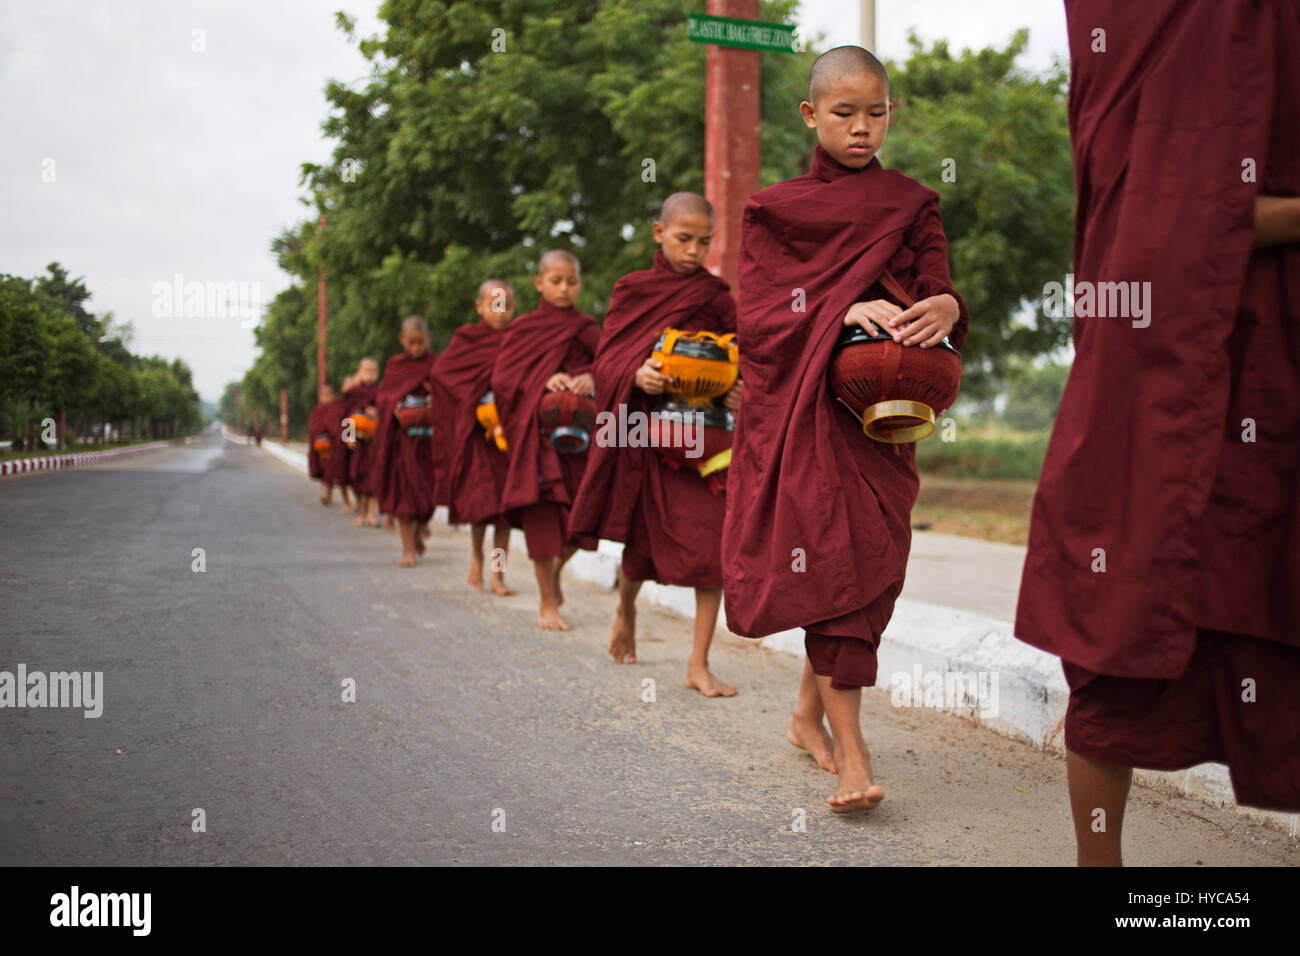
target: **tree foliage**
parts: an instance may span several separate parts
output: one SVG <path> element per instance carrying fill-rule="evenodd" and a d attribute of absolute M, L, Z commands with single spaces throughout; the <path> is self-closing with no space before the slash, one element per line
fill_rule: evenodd
<path fill-rule="evenodd" d="M 109 422 L 120 432 L 125 428 L 137 437 L 183 434 L 199 425 L 198 401 L 189 367 L 181 360 L 136 356 L 129 351 L 130 325 L 114 326 L 111 315 L 95 316 L 84 307 L 92 296 L 81 278 L 71 279 L 58 262 L 49 264 L 46 275 L 32 279 L 0 274 L 0 434 L 29 447 L 34 446 L 38 422 L 46 418 L 65 419 L 85 438 L 93 425 Z"/>

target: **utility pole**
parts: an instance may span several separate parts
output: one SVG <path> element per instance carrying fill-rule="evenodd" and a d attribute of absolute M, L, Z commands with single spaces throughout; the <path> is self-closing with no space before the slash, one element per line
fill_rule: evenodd
<path fill-rule="evenodd" d="M 876 33 L 875 0 L 860 0 L 860 45 L 869 52 L 875 53 L 876 39 Z"/>
<path fill-rule="evenodd" d="M 317 392 L 326 382 L 326 272 L 325 265 L 322 259 L 318 287 L 318 383 Z M 324 230 L 326 223 L 326 218 L 322 215 L 319 222 L 318 239 L 320 233 Z"/>

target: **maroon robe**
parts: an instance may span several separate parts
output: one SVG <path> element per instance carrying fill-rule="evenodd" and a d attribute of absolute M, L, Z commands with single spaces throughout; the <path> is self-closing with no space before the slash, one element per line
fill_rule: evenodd
<path fill-rule="evenodd" d="M 583 481 L 570 518 L 570 530 L 625 543 L 622 572 L 629 579 L 693 587 L 721 588 L 721 539 L 726 495 L 712 493 L 708 482 L 690 468 L 672 468 L 653 447 L 617 447 L 615 438 L 600 438 L 601 434 L 617 435 L 617 426 L 598 428 Z M 651 353 L 660 333 L 668 327 L 691 331 L 734 332 L 736 308 L 726 283 L 702 268 L 686 276 L 674 271 L 661 251 L 656 251 L 652 268 L 628 274 L 616 282 L 595 358 L 596 405 L 618 422 L 620 404 L 629 414 L 647 415 L 663 396 L 649 396 L 634 385 L 635 374 Z"/>
<path fill-rule="evenodd" d="M 1283 810 L 1300 810 L 1300 491 L 1300 245 L 1252 249 L 1254 196 L 1300 194 L 1300 5 L 1291 0 L 1232 0 L 1203 4 L 1075 0 L 1066 4 L 1072 62 L 1069 112 L 1078 198 L 1074 252 L 1077 295 L 1100 283 L 1150 283 L 1146 318 L 1082 316 L 1076 301 L 1075 356 L 1035 498 L 1016 623 L 1019 638 L 1062 657 L 1071 694 L 1065 727 L 1066 747 L 1095 761 L 1176 770 L 1206 760 L 1227 761 L 1238 802 Z M 1096 28 L 1106 29 L 1107 51 L 1091 52 Z M 1245 679 L 1254 681 L 1254 700 L 1243 701 Z M 1245 176 L 1245 159 L 1256 165 L 1256 177 Z"/>
<path fill-rule="evenodd" d="M 371 439 L 357 440 L 355 449 L 348 449 L 349 470 L 348 475 L 348 483 L 355 493 L 362 495 L 373 495 L 370 484 L 371 474 L 373 470 L 374 444 L 373 433 Z M 343 420 L 356 413 L 365 411 L 366 407 L 375 404 L 378 385 L 359 385 L 344 392 L 342 398 Z"/>
<path fill-rule="evenodd" d="M 482 321 L 460 327 L 439 357 L 432 383 L 438 420 L 450 423 L 446 445 L 449 449 L 446 483 L 450 522 L 455 523 L 481 523 L 502 520 L 501 496 L 505 486 L 509 459 L 485 434 L 477 419 L 477 401 L 490 390 L 492 372 L 505 330 L 496 330 Z"/>
<path fill-rule="evenodd" d="M 375 475 L 373 484 L 382 511 L 404 521 L 428 522 L 434 510 L 435 472 L 431 437 L 410 437 L 394 418 L 394 411 L 408 394 L 427 395 L 427 383 L 438 354 L 430 350 L 418 358 L 410 358 L 402 351 L 387 361 L 375 398 L 378 415 L 374 439 L 376 446 L 374 456 Z"/>
<path fill-rule="evenodd" d="M 572 307 L 559 309 L 542 300 L 536 310 L 514 319 L 505 332 L 490 380 L 501 422 L 508 443 L 509 463 L 501 504 L 502 511 L 518 510 L 517 518 L 524 530 L 531 559 L 555 558 L 570 539 L 567 528 L 570 507 L 581 482 L 588 455 L 559 455 L 541 435 L 537 411 L 548 379 L 558 371 L 574 375 L 589 371 L 601 331 L 594 319 Z M 582 535 L 570 542 L 594 550 L 597 540 Z"/>
<path fill-rule="evenodd" d="M 329 433 L 327 426 L 328 413 L 334 403 L 330 403 L 319 403 L 314 406 L 309 416 L 307 441 L 308 451 L 309 476 L 313 479 L 325 480 L 327 463 L 314 448 L 316 436 Z"/>
<path fill-rule="evenodd" d="M 332 485 L 344 488 L 350 487 L 350 464 L 351 452 L 343 441 L 342 432 L 342 419 L 345 415 L 346 403 L 342 398 L 338 398 L 327 407 L 324 419 L 324 429 L 331 437 L 331 454 L 324 467 L 324 475 L 327 482 Z"/>
<path fill-rule="evenodd" d="M 946 293 L 956 296 L 961 314 L 949 338 L 958 349 L 965 339 L 970 314 L 951 284 L 937 194 L 899 172 L 882 168 L 876 157 L 861 171 L 843 167 L 818 145 L 810 173 L 765 189 L 749 199 L 743 218 L 739 311 L 740 369 L 745 388 L 734 441 L 723 548 L 727 624 L 736 633 L 757 638 L 786 628 L 803 627 L 814 672 L 831 677 L 837 689 L 875 684 L 875 651 L 902 587 L 910 543 L 910 514 L 918 488 L 914 445 L 882 445 L 864 437 L 860 421 L 833 397 L 825 374 L 849 307 L 856 302 L 888 297 L 877 283 L 886 268 L 915 299 Z M 795 290 L 802 290 L 805 312 L 793 308 Z"/>

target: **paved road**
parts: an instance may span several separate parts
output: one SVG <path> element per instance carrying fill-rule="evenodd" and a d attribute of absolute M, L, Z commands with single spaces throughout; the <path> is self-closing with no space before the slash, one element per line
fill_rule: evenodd
<path fill-rule="evenodd" d="M 104 716 L 90 720 L 71 710 L 0 709 L 0 863 L 117 864 L 673 864 L 807 863 L 812 864 L 1063 864 L 1073 858 L 1062 761 L 940 713 L 890 708 L 887 693 L 868 693 L 863 719 L 888 799 L 871 817 L 838 818 L 824 808 L 832 779 L 782 740 L 801 665 L 730 636 L 720 636 L 716 668 L 742 690 L 734 701 L 706 700 L 682 687 L 688 625 L 656 610 L 642 612 L 642 664 L 616 668 L 603 653 L 613 596 L 577 581 L 567 586 L 572 633 L 556 635 L 534 629 L 535 593 L 518 558 L 511 576 L 521 595 L 506 600 L 470 592 L 463 585 L 466 536 L 440 526 L 420 569 L 398 570 L 392 534 L 351 528 L 348 519 L 320 507 L 307 480 L 257 449 L 212 440 L 74 470 L 0 481 L 0 669 L 104 671 Z M 1285 864 L 1297 862 L 1296 842 L 1224 810 L 1138 788 L 1129 812 L 1128 859 L 1132 864 Z M 206 573 L 191 571 L 194 548 L 206 549 Z M 195 807 L 206 812 L 206 833 L 190 829 Z M 644 678 L 656 681 L 656 702 L 641 701 Z M 806 832 L 791 832 L 795 809 L 806 811 Z M 346 678 L 356 680 L 356 703 L 341 700 Z M 504 833 L 492 830 L 497 810 L 504 811 Z"/>

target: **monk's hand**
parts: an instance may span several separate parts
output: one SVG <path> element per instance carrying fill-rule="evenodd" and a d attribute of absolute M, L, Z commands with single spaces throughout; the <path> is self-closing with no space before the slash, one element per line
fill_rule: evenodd
<path fill-rule="evenodd" d="M 571 378 L 567 387 L 574 392 L 583 395 L 590 395 L 594 394 L 594 377 L 589 373 L 584 372 Z"/>
<path fill-rule="evenodd" d="M 548 379 L 545 387 L 547 391 L 556 391 L 563 390 L 569 387 L 572 378 L 565 372 L 557 372 Z"/>
<path fill-rule="evenodd" d="M 1259 248 L 1296 243 L 1300 242 L 1300 197 L 1287 197 L 1268 195 L 1257 195 L 1254 202 L 1254 235 L 1253 248 Z"/>
<path fill-rule="evenodd" d="M 662 367 L 662 362 L 653 358 L 647 358 L 643 364 L 636 370 L 634 382 L 637 387 L 647 394 L 652 395 L 662 394 L 667 386 L 671 381 L 671 377 L 659 371 Z"/>
<path fill-rule="evenodd" d="M 843 320 L 845 326 L 858 325 L 871 334 L 893 336 L 887 326 L 889 321 L 903 311 L 898 305 L 888 300 L 873 300 L 866 302 L 857 302 L 850 307 Z"/>
<path fill-rule="evenodd" d="M 950 294 L 945 293 L 922 299 L 888 321 L 889 332 L 897 342 L 905 346 L 917 346 L 929 348 L 939 344 L 951 331 L 959 316 L 959 308 L 956 299 Z"/>
<path fill-rule="evenodd" d="M 743 387 L 743 382 L 738 379 L 734 384 L 724 395 L 722 399 L 723 406 L 734 412 L 738 410 L 741 404 Z"/>

